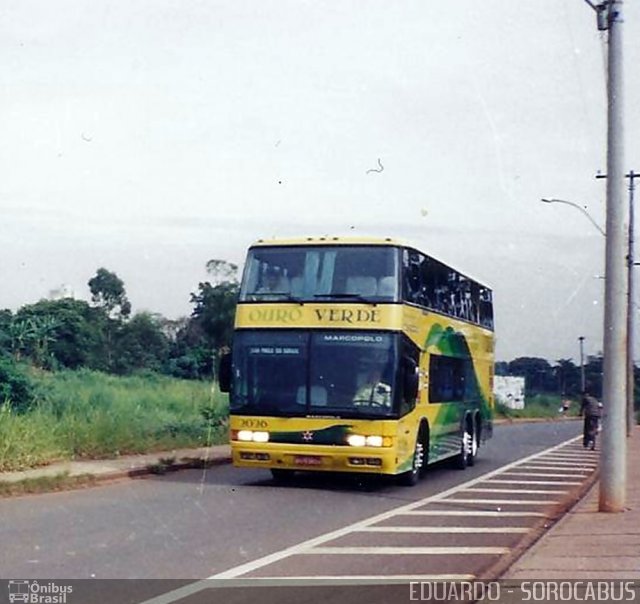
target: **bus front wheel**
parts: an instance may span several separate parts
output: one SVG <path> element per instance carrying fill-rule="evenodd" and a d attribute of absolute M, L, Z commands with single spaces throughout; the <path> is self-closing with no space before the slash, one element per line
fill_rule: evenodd
<path fill-rule="evenodd" d="M 403 486 L 414 486 L 419 482 L 425 463 L 425 450 L 424 445 L 418 437 L 415 446 L 411 470 L 399 475 L 398 480 L 399 484 Z"/>

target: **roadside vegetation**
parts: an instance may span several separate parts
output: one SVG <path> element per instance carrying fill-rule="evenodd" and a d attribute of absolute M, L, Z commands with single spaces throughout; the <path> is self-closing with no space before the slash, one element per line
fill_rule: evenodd
<path fill-rule="evenodd" d="M 0 407 L 0 471 L 24 469 L 58 460 L 116 457 L 122 455 L 210 445 L 226 442 L 228 410 L 225 397 L 212 390 L 211 383 L 199 380 L 188 381 L 155 374 L 121 377 L 88 370 L 37 373 L 30 376 L 35 398 L 27 410 L 16 410 L 6 404 Z"/>
<path fill-rule="evenodd" d="M 69 297 L 42 300 L 19 308 L 16 312 L 0 309 L 0 471 L 23 469 L 65 459 L 100 458 L 214 444 L 226 441 L 227 399 L 212 390 L 216 354 L 230 342 L 238 287 L 235 264 L 214 260 L 206 264 L 210 280 L 200 283 L 190 299 L 194 309 L 190 316 L 172 320 L 147 312 L 132 314 L 124 284 L 115 273 L 101 267 L 87 283 L 90 302 Z"/>

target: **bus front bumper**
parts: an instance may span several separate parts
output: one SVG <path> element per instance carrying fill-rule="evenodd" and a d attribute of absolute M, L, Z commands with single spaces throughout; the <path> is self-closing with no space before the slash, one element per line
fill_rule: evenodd
<path fill-rule="evenodd" d="M 367 447 L 269 444 L 244 443 L 232 441 L 231 446 L 233 465 L 239 467 L 244 467 L 306 471 L 349 472 L 380 474 L 395 474 L 397 466 L 396 454 L 393 448 L 385 447 Z"/>

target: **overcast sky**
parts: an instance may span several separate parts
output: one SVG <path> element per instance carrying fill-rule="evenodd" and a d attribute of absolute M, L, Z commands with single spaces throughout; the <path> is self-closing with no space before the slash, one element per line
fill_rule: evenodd
<path fill-rule="evenodd" d="M 533 354 L 553 360 L 578 356 L 578 337 L 583 334 L 588 355 L 602 350 L 604 238 L 580 212 L 567 206 L 541 204 L 540 197 L 556 197 L 580 203 L 604 226 L 605 181 L 593 178 L 606 168 L 606 38 L 597 31 L 594 11 L 582 0 L 333 1 L 203 0 L 4 0 L 0 5 L 0 192 L 2 259 L 1 309 L 33 303 L 63 285 L 88 299 L 87 282 L 102 265 L 122 277 L 134 310 L 151 310 L 173 319 L 190 313 L 189 296 L 206 277 L 206 260 L 221 258 L 241 264 L 248 244 L 263 237 L 324 234 L 382 235 L 402 238 L 494 287 L 498 360 Z M 625 2 L 626 167 L 640 172 L 640 6 Z"/>

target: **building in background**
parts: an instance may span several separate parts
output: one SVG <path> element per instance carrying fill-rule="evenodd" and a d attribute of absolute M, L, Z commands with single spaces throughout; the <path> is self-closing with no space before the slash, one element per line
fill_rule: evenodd
<path fill-rule="evenodd" d="M 494 378 L 494 394 L 496 403 L 502 404 L 513 409 L 523 409 L 525 402 L 525 378 L 516 376 L 502 376 L 496 375 Z"/>

